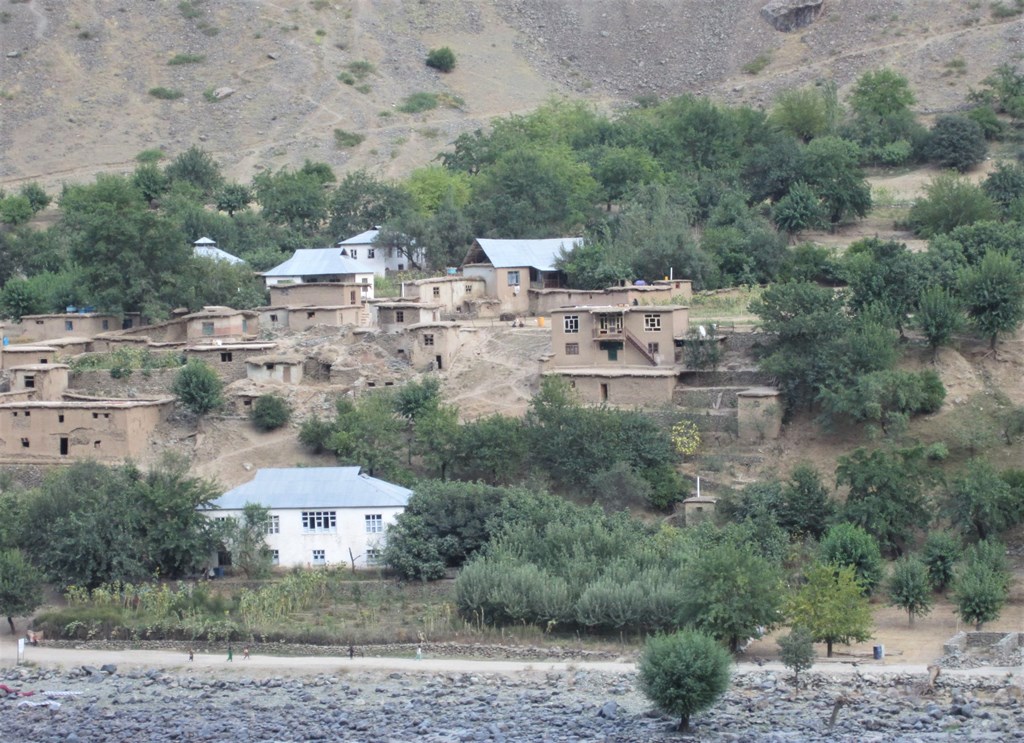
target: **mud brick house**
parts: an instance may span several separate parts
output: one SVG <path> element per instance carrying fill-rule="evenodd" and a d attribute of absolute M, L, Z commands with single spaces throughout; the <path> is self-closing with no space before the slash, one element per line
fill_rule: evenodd
<path fill-rule="evenodd" d="M 386 332 L 403 331 L 411 325 L 427 322 L 436 322 L 440 320 L 441 306 L 432 303 L 427 304 L 411 301 L 400 301 L 378 300 L 369 304 L 371 315 L 371 324 Z"/>
<path fill-rule="evenodd" d="M 270 297 L 270 306 L 277 307 L 326 306 L 357 306 L 374 298 L 374 286 L 372 282 L 318 282 L 294 284 L 275 284 L 269 287 Z"/>
<path fill-rule="evenodd" d="M 8 370 L 11 376 L 11 392 L 23 391 L 32 393 L 32 398 L 40 400 L 59 400 L 68 388 L 70 368 L 67 364 L 33 364 L 15 367 Z"/>
<path fill-rule="evenodd" d="M 298 384 L 302 382 L 305 358 L 299 355 L 287 354 L 267 354 L 246 358 L 246 378 L 256 382 L 286 384 Z"/>
<path fill-rule="evenodd" d="M 58 351 L 53 346 L 9 344 L 0 348 L 0 369 L 9 369 L 14 367 L 35 364 L 55 364 Z"/>
<path fill-rule="evenodd" d="M 486 297 L 486 281 L 481 277 L 470 277 L 459 275 L 449 275 L 441 277 L 435 277 L 402 283 L 402 299 L 440 306 L 441 319 L 448 320 L 474 316 L 477 312 L 478 301 Z"/>
<path fill-rule="evenodd" d="M 19 340 L 36 342 L 68 337 L 89 338 L 108 331 L 137 326 L 140 322 L 140 316 L 136 313 L 127 314 L 123 318 L 117 315 L 88 312 L 35 315 L 26 315 L 21 318 L 22 333 Z"/>
<path fill-rule="evenodd" d="M 202 512 L 210 518 L 239 518 L 246 504 L 253 503 L 269 509 L 266 542 L 276 565 L 294 567 L 312 567 L 354 563 L 358 569 L 380 565 L 387 529 L 406 508 L 412 490 L 360 473 L 360 467 L 260 468 L 252 481 L 228 491 Z M 220 565 L 230 564 L 230 555 L 223 554 L 218 557 Z"/>
<path fill-rule="evenodd" d="M 468 278 L 481 278 L 485 281 L 487 295 L 499 300 L 501 312 L 526 315 L 530 312 L 530 290 L 563 288 L 566 284 L 565 274 L 555 266 L 556 261 L 563 252 L 568 252 L 581 243 L 583 238 L 575 237 L 535 239 L 536 240 L 475 239 L 462 264 L 462 275 Z"/>
<path fill-rule="evenodd" d="M 346 325 L 365 327 L 371 324 L 371 313 L 362 305 L 336 305 L 332 306 L 316 306 L 292 307 L 287 309 L 287 326 L 294 331 L 301 331 L 317 326 L 340 327 Z"/>
<path fill-rule="evenodd" d="M 247 377 L 247 367 L 246 362 L 251 358 L 267 354 L 276 348 L 276 344 L 269 342 L 254 342 L 250 343 L 222 343 L 189 345 L 184 350 L 185 359 L 198 359 L 207 364 L 226 384 Z"/>
<path fill-rule="evenodd" d="M 688 308 L 674 305 L 644 306 L 612 305 L 563 308 L 551 311 L 552 354 L 542 361 L 542 373 L 566 377 L 586 402 L 606 402 L 625 405 L 651 405 L 670 402 L 681 366 L 681 354 L 677 353 L 688 331 Z"/>

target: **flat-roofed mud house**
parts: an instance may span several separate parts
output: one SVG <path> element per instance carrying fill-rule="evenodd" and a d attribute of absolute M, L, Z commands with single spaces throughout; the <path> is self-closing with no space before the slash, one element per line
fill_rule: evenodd
<path fill-rule="evenodd" d="M 688 308 L 674 305 L 648 306 L 584 306 L 557 309 L 551 312 L 552 338 L 552 354 L 542 361 L 542 373 L 562 376 L 569 380 L 583 400 L 590 402 L 606 402 L 621 405 L 650 405 L 670 402 L 681 366 L 681 354 L 677 353 L 688 331 Z"/>
<path fill-rule="evenodd" d="M 9 344 L 0 348 L 0 369 L 9 369 L 14 367 L 35 364 L 55 364 L 58 352 L 55 347 L 43 345 Z"/>
<path fill-rule="evenodd" d="M 558 258 L 582 243 L 582 238 L 576 237 L 533 239 L 496 239 L 476 238 L 462 263 L 462 272 L 465 277 L 484 279 L 488 296 L 499 300 L 501 312 L 527 315 L 530 310 L 530 290 L 563 288 L 566 284 L 566 275 L 555 265 Z"/>
<path fill-rule="evenodd" d="M 22 316 L 21 321 L 22 333 L 19 340 L 35 342 L 67 337 L 90 338 L 104 332 L 137 326 L 140 317 L 136 312 L 122 317 L 116 315 L 90 312 L 80 312 L 78 313 L 66 313 Z"/>
<path fill-rule="evenodd" d="M 449 320 L 479 316 L 482 302 L 486 307 L 486 281 L 481 277 L 453 275 L 408 281 L 402 284 L 402 299 L 417 302 L 439 306 L 442 320 Z"/>

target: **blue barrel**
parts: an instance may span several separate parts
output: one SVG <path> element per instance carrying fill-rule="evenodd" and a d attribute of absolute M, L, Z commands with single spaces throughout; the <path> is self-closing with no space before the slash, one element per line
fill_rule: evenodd
<path fill-rule="evenodd" d="M 882 660 L 884 657 L 884 645 L 879 644 L 873 646 L 873 656 L 874 660 Z"/>

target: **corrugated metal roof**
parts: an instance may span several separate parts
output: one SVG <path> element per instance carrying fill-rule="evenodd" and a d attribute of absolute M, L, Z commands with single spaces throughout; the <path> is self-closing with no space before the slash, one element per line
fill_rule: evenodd
<path fill-rule="evenodd" d="M 371 244 L 375 241 L 379 233 L 379 229 L 371 229 L 337 243 L 338 246 Z"/>
<path fill-rule="evenodd" d="M 343 275 L 348 274 L 374 274 L 374 268 L 347 256 L 341 256 L 339 248 L 322 248 L 320 249 L 302 249 L 296 250 L 292 258 L 264 273 L 266 277 L 291 276 Z"/>
<path fill-rule="evenodd" d="M 494 267 L 499 268 L 531 267 L 541 271 L 556 271 L 555 260 L 559 257 L 562 247 L 567 252 L 582 243 L 583 239 L 579 237 L 565 237 L 563 238 L 535 239 L 490 239 L 480 238 L 476 240 Z"/>
<path fill-rule="evenodd" d="M 244 263 L 243 259 L 237 257 L 217 247 L 201 245 L 197 244 L 194 248 L 194 255 L 232 264 L 239 264 Z"/>
<path fill-rule="evenodd" d="M 228 491 L 212 503 L 213 509 L 240 510 L 248 503 L 256 503 L 270 509 L 392 507 L 406 507 L 412 490 L 375 478 L 360 474 L 360 466 L 349 467 L 287 468 L 259 469 L 254 480 Z"/>

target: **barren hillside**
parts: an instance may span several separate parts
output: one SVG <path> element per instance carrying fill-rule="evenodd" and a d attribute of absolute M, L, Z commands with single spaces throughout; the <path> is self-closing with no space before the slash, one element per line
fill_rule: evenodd
<path fill-rule="evenodd" d="M 776 89 L 829 76 L 846 86 L 865 68 L 892 64 L 910 77 L 919 96 L 918 110 L 930 112 L 961 106 L 965 92 L 1000 63 L 1019 61 L 1024 19 L 995 20 L 987 4 L 957 0 L 829 0 L 815 24 L 790 34 L 776 31 L 758 15 L 765 0 L 493 0 L 184 0 L 149 0 L 131 3 L 41 0 L 7 2 L 0 13 L 0 187 L 36 179 L 53 188 L 63 181 L 88 180 L 98 171 L 129 171 L 141 149 L 160 148 L 173 155 L 198 142 L 213 153 L 233 179 L 247 180 L 260 168 L 299 164 L 307 158 L 330 163 L 338 171 L 364 166 L 397 177 L 428 161 L 461 132 L 483 126 L 493 116 L 530 110 L 551 96 L 585 97 L 605 107 L 645 94 L 705 93 L 725 100 L 767 105 Z M 409 94 L 423 91 L 446 94 L 452 105 L 412 116 L 395 108 Z M 440 45 L 452 46 L 459 60 L 455 72 L 444 76 L 423 66 L 425 52 Z M 353 62 L 369 62 L 374 70 L 349 85 L 337 79 Z M 333 138 L 335 128 L 366 136 L 359 146 L 338 149 Z M 182 93 L 180 98 L 162 101 L 148 92 L 155 87 Z M 754 76 L 742 69 L 758 58 L 767 64 Z M 967 63 L 953 73 L 947 63 L 959 57 Z M 232 89 L 230 96 L 214 101 L 213 90 Z M 177 55 L 187 63 L 168 64 Z"/>

